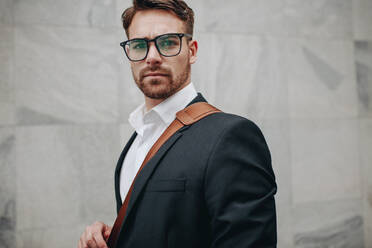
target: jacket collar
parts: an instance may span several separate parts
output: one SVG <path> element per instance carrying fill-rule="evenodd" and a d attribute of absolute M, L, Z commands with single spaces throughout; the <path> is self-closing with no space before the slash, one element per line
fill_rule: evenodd
<path fill-rule="evenodd" d="M 196 97 L 186 106 L 188 106 L 195 103 L 200 102 L 207 102 L 207 100 L 203 97 L 201 93 L 198 92 Z"/>

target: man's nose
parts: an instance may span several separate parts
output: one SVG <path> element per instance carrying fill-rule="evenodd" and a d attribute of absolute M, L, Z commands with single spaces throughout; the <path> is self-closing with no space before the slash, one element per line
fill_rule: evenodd
<path fill-rule="evenodd" d="M 157 49 L 155 43 L 151 42 L 149 45 L 149 50 L 146 59 L 146 63 L 151 65 L 156 64 L 160 64 L 162 62 L 162 58 Z"/>

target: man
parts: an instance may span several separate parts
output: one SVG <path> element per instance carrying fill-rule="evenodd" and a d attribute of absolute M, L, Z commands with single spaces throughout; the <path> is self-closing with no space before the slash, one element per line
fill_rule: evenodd
<path fill-rule="evenodd" d="M 134 181 L 132 192 L 124 221 L 121 227 L 116 247 L 196 248 L 201 247 L 276 247 L 276 220 L 274 196 L 276 192 L 276 185 L 269 151 L 263 136 L 258 127 L 250 121 L 242 117 L 220 112 L 208 116 L 191 125 L 183 127 L 172 136 L 143 168 L 134 180 L 136 174 L 151 147 L 173 120 L 177 112 L 196 102 L 206 102 L 202 95 L 196 92 L 190 78 L 190 67 L 196 60 L 198 45 L 192 38 L 194 17 L 193 11 L 182 0 L 133 0 L 133 6 L 123 12 L 123 25 L 129 40 L 121 44 L 130 62 L 134 80 L 144 95 L 145 102 L 130 114 L 129 122 L 135 130 L 120 156 L 115 174 L 115 186 L 118 212 Z M 106 242 L 113 228 L 99 221 L 88 227 L 81 236 L 78 247 L 107 247 Z"/>

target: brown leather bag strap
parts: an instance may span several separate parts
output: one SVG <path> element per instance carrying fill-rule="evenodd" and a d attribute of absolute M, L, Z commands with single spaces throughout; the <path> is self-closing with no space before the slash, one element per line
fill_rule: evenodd
<path fill-rule="evenodd" d="M 190 125 L 207 116 L 214 113 L 221 112 L 220 110 L 209 104 L 205 102 L 197 102 L 176 113 L 176 118 L 168 127 L 158 139 L 151 148 L 145 158 L 133 181 L 120 210 L 116 219 L 110 235 L 107 241 L 109 248 L 115 248 L 121 229 L 126 213 L 128 207 L 131 194 L 133 189 L 134 183 L 138 175 L 144 166 L 156 153 L 165 142 L 174 134 L 181 128 L 186 125 Z"/>

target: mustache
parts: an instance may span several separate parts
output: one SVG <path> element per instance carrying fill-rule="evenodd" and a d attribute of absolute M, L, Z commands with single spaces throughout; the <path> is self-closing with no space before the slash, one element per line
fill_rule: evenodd
<path fill-rule="evenodd" d="M 149 73 L 157 73 L 164 74 L 169 76 L 171 75 L 171 71 L 169 69 L 158 67 L 153 67 L 149 68 L 146 68 L 140 71 L 139 75 L 140 79 L 142 79 Z"/>

